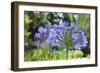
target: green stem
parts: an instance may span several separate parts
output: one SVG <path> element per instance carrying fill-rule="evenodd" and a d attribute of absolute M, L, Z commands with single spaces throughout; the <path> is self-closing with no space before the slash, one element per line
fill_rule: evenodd
<path fill-rule="evenodd" d="M 68 59 L 68 48 L 66 48 L 66 59 Z"/>

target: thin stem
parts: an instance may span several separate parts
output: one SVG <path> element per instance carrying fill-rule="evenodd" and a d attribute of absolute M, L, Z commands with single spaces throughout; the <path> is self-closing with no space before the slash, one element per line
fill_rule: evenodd
<path fill-rule="evenodd" d="M 68 59 L 68 48 L 66 48 L 66 59 Z"/>

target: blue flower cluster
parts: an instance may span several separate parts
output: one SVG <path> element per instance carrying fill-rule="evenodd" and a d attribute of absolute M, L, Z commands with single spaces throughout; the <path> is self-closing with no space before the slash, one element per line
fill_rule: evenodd
<path fill-rule="evenodd" d="M 71 35 L 72 36 L 72 40 L 74 44 L 76 49 L 80 49 L 86 47 L 88 42 L 85 35 L 83 31 L 80 30 L 76 32 Z"/>
<path fill-rule="evenodd" d="M 86 47 L 88 42 L 86 37 L 83 31 L 77 28 L 75 24 L 75 22 L 65 21 L 61 21 L 59 22 L 61 23 L 52 25 L 50 24 L 46 24 L 45 27 L 41 26 L 40 28 L 39 26 L 38 33 L 35 33 L 35 38 L 41 39 L 46 38 L 42 41 L 37 41 L 34 43 L 38 46 L 46 45 L 55 46 L 59 46 L 64 44 L 63 39 L 65 37 L 67 37 L 62 34 L 66 33 L 67 35 L 67 31 L 70 31 L 70 36 L 72 40 L 71 44 L 72 42 L 73 44 L 76 49 L 80 49 Z"/>
<path fill-rule="evenodd" d="M 39 33 L 35 33 L 35 37 L 38 38 L 42 38 L 46 36 L 47 30 L 46 28 L 40 27 L 38 30 Z"/>

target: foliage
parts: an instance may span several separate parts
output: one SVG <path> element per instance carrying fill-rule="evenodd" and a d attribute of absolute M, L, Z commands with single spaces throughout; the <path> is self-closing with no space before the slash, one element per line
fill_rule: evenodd
<path fill-rule="evenodd" d="M 34 61 L 38 61 L 51 60 L 65 60 L 66 58 L 66 52 L 64 51 L 58 50 L 60 51 L 50 52 L 48 49 L 50 48 L 47 46 L 41 46 L 43 47 L 39 47 L 39 49 L 35 50 L 37 49 L 30 50 L 26 50 L 25 53 L 25 61 L 31 61 L 29 60 Z M 69 51 L 68 55 L 68 59 L 73 59 L 73 58 L 77 59 L 78 58 L 82 58 L 83 54 L 83 52 L 78 50 L 74 51 Z M 31 52 L 33 53 L 30 53 Z M 30 56 L 31 56 L 31 57 L 30 58 Z"/>

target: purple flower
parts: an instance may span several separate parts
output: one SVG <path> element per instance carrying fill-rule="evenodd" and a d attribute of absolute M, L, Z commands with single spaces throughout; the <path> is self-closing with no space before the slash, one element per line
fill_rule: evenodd
<path fill-rule="evenodd" d="M 47 36 L 46 32 L 47 34 L 47 28 L 39 27 L 38 32 L 39 33 L 35 33 L 35 37 L 38 38 L 43 38 Z"/>
<path fill-rule="evenodd" d="M 43 33 L 47 33 L 47 29 L 42 27 L 39 27 L 38 32 Z"/>
<path fill-rule="evenodd" d="M 35 37 L 40 38 L 41 38 L 41 34 L 39 33 L 35 33 Z"/>
<path fill-rule="evenodd" d="M 59 23 L 58 27 L 62 29 L 67 29 L 69 24 L 69 22 L 67 21 L 61 21 L 63 22 Z"/>
<path fill-rule="evenodd" d="M 55 40 L 58 35 L 54 29 L 52 27 L 50 30 L 49 28 L 49 33 L 47 38 L 46 41 L 48 44 L 52 45 L 56 44 L 55 41 Z"/>
<path fill-rule="evenodd" d="M 39 38 L 44 38 L 48 35 L 45 33 L 35 33 L 35 37 L 41 39 Z"/>
<path fill-rule="evenodd" d="M 63 22 L 59 24 L 58 27 L 58 28 L 65 29 L 66 27 L 65 26 L 65 22 Z"/>
<path fill-rule="evenodd" d="M 63 31 L 66 31 L 68 27 L 68 23 L 64 21 L 63 23 L 63 21 L 61 22 L 57 25 L 58 24 L 54 24 L 54 27 L 53 27 L 56 32 L 59 33 Z"/>
<path fill-rule="evenodd" d="M 71 30 L 76 28 L 75 23 L 76 22 L 70 22 L 69 30 L 70 28 Z"/>
<path fill-rule="evenodd" d="M 38 41 L 35 43 L 37 47 L 38 46 L 48 45 L 53 46 L 58 46 L 56 47 L 62 46 L 66 47 L 67 46 L 66 41 L 69 41 L 66 39 L 66 35 L 67 37 L 71 37 L 72 41 L 72 42 L 69 43 L 73 43 L 73 44 L 76 49 L 80 49 L 86 47 L 88 42 L 86 37 L 83 31 L 77 29 L 76 24 L 75 26 L 75 22 L 72 22 L 62 21 L 58 24 L 53 24 L 55 25 L 47 24 L 45 27 L 45 28 L 41 26 L 40 28 L 39 26 L 38 33 L 35 33 L 35 37 L 40 39 L 44 39 L 42 38 L 47 37 L 42 41 Z M 67 36 L 68 35 L 70 36 Z"/>
<path fill-rule="evenodd" d="M 72 40 L 74 44 L 76 49 L 80 49 L 86 47 L 88 42 L 86 38 L 86 36 L 85 36 L 83 31 L 79 31 L 74 33 L 70 36 L 72 36 Z"/>

